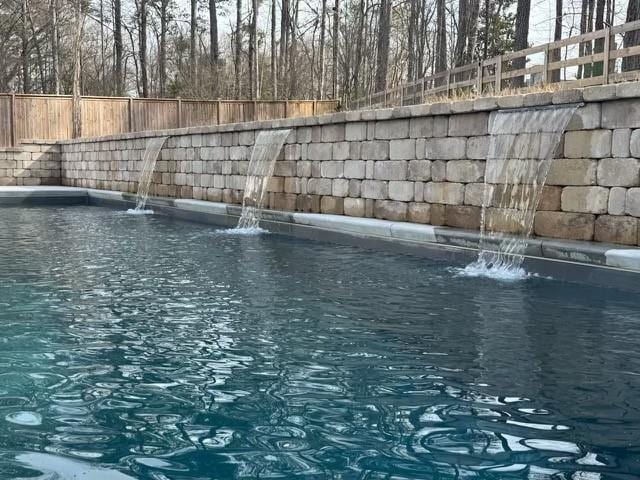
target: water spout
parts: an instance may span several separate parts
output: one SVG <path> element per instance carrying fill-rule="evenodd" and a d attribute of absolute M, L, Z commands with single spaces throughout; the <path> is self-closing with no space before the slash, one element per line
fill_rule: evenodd
<path fill-rule="evenodd" d="M 152 214 L 154 211 L 145 209 L 149 194 L 149 191 L 156 164 L 161 150 L 168 137 L 156 137 L 148 140 L 144 154 L 143 161 L 138 180 L 138 189 L 136 197 L 136 205 L 135 209 L 129 209 L 126 213 L 135 214 Z"/>
<path fill-rule="evenodd" d="M 243 209 L 236 230 L 247 231 L 256 231 L 259 227 L 259 223 L 269 182 L 273 175 L 277 158 L 291 130 L 287 129 L 260 131 L 256 138 L 248 168 L 243 198 Z"/>
<path fill-rule="evenodd" d="M 564 132 L 578 105 L 565 105 L 552 107 L 498 111 L 493 113 L 490 120 L 490 146 L 486 164 L 478 260 L 466 268 L 467 273 L 476 275 L 481 271 L 490 276 L 507 277 L 513 278 L 525 274 L 521 267 L 532 230 L 536 211 L 540 202 L 552 159 Z"/>

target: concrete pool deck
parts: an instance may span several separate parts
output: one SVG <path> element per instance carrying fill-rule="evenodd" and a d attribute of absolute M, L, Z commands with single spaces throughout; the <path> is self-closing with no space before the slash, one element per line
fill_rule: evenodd
<path fill-rule="evenodd" d="M 338 215 L 264 210 L 261 224 L 270 231 L 311 239 L 362 246 L 362 247 L 416 254 L 446 261 L 472 261 L 477 255 L 479 232 L 454 228 Z M 529 239 L 524 268 L 539 274 L 606 285 L 629 287 L 628 281 L 636 284 L 640 273 L 640 248 L 623 248 L 619 245 L 536 237 Z M 15 187 L 0 187 L 0 206 L 92 205 L 127 208 L 135 204 L 135 195 L 121 192 L 73 187 Z M 240 205 L 196 200 L 153 197 L 149 199 L 148 206 L 159 213 L 175 218 L 222 226 L 235 226 L 242 209 Z"/>

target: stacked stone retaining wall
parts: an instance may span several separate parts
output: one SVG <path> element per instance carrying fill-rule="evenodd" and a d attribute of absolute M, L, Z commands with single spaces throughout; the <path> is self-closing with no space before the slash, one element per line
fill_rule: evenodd
<path fill-rule="evenodd" d="M 60 185 L 61 181 L 60 176 L 60 146 L 53 142 L 33 140 L 24 142 L 16 147 L 6 147 L 0 148 L 0 186 L 27 186 L 50 185 Z"/>
<path fill-rule="evenodd" d="M 240 203 L 252 147 L 258 130 L 273 128 L 292 128 L 270 184 L 269 208 L 326 213 L 421 223 L 471 229 L 479 229 L 486 158 L 489 145 L 488 129 L 491 110 L 584 102 L 570 123 L 551 168 L 535 220 L 534 233 L 540 236 L 638 245 L 640 210 L 640 83 L 632 83 L 566 91 L 491 98 L 371 111 L 341 113 L 310 118 L 260 122 L 118 136 L 61 142 L 61 180 L 63 185 L 135 192 L 144 149 L 149 136 L 170 135 L 158 162 L 151 191 L 152 195 Z"/>

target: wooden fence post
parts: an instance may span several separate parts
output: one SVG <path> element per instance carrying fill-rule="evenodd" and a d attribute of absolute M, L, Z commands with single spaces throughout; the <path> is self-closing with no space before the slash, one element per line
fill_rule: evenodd
<path fill-rule="evenodd" d="M 449 97 L 450 95 L 450 85 L 451 77 L 450 72 L 448 69 L 446 72 L 446 97 Z"/>
<path fill-rule="evenodd" d="M 421 91 L 420 104 L 424 103 L 425 84 L 425 79 L 424 77 L 422 78 Z"/>
<path fill-rule="evenodd" d="M 317 100 L 313 100 L 313 108 L 312 112 L 313 116 L 317 116 Z"/>
<path fill-rule="evenodd" d="M 15 147 L 17 145 L 16 130 L 16 121 L 15 94 L 12 92 L 10 102 L 10 112 L 11 116 L 10 121 L 11 146 Z"/>
<path fill-rule="evenodd" d="M 128 115 L 129 129 L 129 133 L 131 133 L 134 131 L 133 118 L 133 98 L 129 96 L 128 101 Z"/>
<path fill-rule="evenodd" d="M 605 28 L 604 46 L 603 51 L 604 54 L 602 76 L 603 74 L 603 84 L 608 84 L 609 82 L 610 53 L 610 44 L 611 32 L 609 27 Z"/>
<path fill-rule="evenodd" d="M 177 128 L 181 128 L 182 126 L 182 102 L 181 98 L 177 98 Z"/>
<path fill-rule="evenodd" d="M 495 93 L 500 93 L 501 91 L 502 75 L 502 57 L 501 55 L 497 57 L 496 56 L 495 77 Z"/>
<path fill-rule="evenodd" d="M 284 117 L 287 118 L 289 117 L 289 101 L 287 100 L 285 100 L 284 113 Z"/>
<path fill-rule="evenodd" d="M 257 101 L 255 99 L 253 102 L 253 121 L 257 121 L 258 119 L 257 105 Z"/>
<path fill-rule="evenodd" d="M 550 57 L 549 46 L 548 43 L 545 47 L 544 52 L 544 58 L 543 75 L 543 79 L 542 77 L 543 84 L 545 84 L 549 83 L 549 63 Z"/>
<path fill-rule="evenodd" d="M 477 75 L 476 81 L 477 83 L 477 91 L 478 95 L 482 95 L 483 89 L 483 65 L 482 60 L 478 62 Z"/>
<path fill-rule="evenodd" d="M 220 125 L 221 121 L 221 106 L 222 102 L 219 100 L 217 100 L 217 104 L 216 117 L 217 125 Z"/>

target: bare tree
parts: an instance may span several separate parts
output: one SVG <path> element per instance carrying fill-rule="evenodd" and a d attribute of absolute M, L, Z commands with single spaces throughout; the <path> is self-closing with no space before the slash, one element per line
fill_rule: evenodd
<path fill-rule="evenodd" d="M 530 14 L 530 0 L 518 0 L 516 14 L 515 34 L 514 49 L 517 51 L 528 48 L 528 38 Z M 513 69 L 524 69 L 526 66 L 526 58 L 518 58 L 513 61 Z M 515 88 L 524 86 L 524 76 L 517 76 L 512 79 L 512 84 Z"/>
<path fill-rule="evenodd" d="M 332 69 L 332 98 L 337 99 L 338 97 L 338 57 L 339 35 L 340 6 L 340 0 L 335 0 L 333 15 L 333 40 Z"/>
<path fill-rule="evenodd" d="M 241 88 L 240 77 L 242 41 L 242 0 L 236 0 L 236 18 L 235 41 L 235 61 L 234 65 L 236 98 L 240 98 L 242 90 Z"/>
<path fill-rule="evenodd" d="M 124 80 L 123 57 L 122 23 L 122 13 L 121 0 L 114 0 L 114 34 L 115 72 L 115 85 L 116 95 L 124 95 Z"/>
<path fill-rule="evenodd" d="M 258 52 L 257 45 L 257 32 L 258 10 L 258 0 L 252 0 L 252 12 L 250 28 L 249 55 L 249 73 L 250 95 L 250 99 L 255 99 L 259 96 L 258 89 L 258 67 L 257 56 Z"/>
<path fill-rule="evenodd" d="M 317 98 L 323 99 L 325 92 L 325 41 L 326 19 L 327 0 L 321 0 L 320 26 L 319 55 L 319 77 Z"/>
<path fill-rule="evenodd" d="M 439 73 L 447 69 L 447 49 L 446 26 L 446 19 L 445 0 L 436 0 L 437 19 L 436 34 L 435 71 Z"/>
<path fill-rule="evenodd" d="M 138 35 L 139 45 L 140 80 L 141 90 L 141 96 L 145 98 L 149 96 L 148 72 L 147 69 L 147 0 L 139 0 L 138 7 L 138 13 L 139 31 Z"/>
<path fill-rule="evenodd" d="M 626 22 L 630 22 L 640 20 L 640 1 L 636 0 L 629 0 L 627 9 Z M 622 66 L 622 72 L 640 69 L 640 55 L 634 55 L 623 59 Z M 623 44 L 624 48 L 628 48 L 640 44 L 640 30 L 632 30 L 634 31 L 627 32 L 624 37 Z"/>

